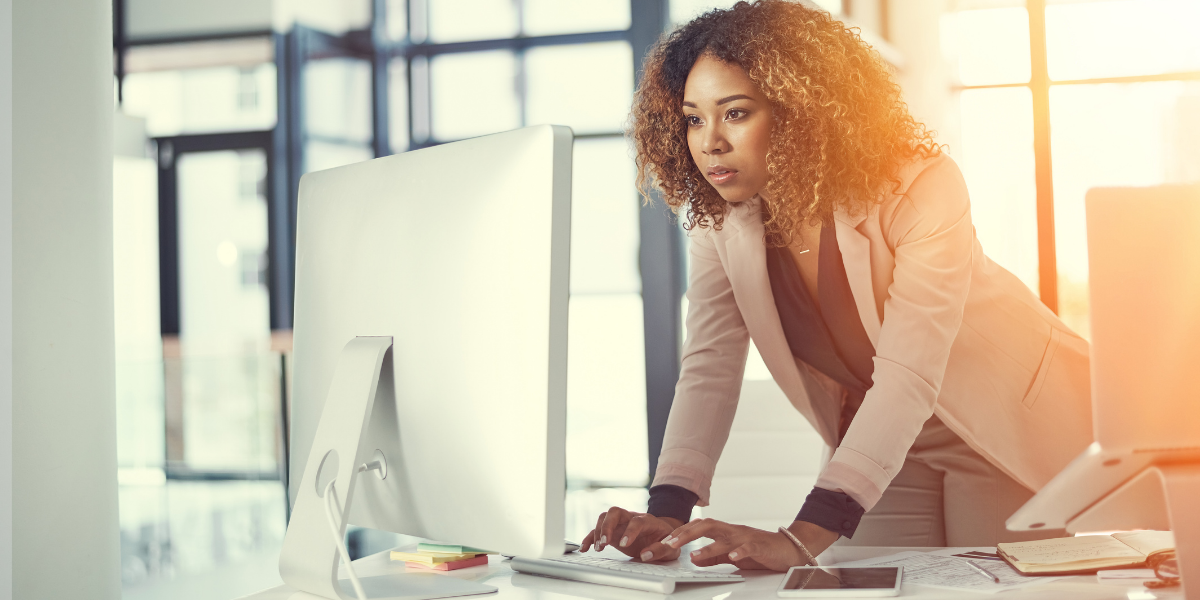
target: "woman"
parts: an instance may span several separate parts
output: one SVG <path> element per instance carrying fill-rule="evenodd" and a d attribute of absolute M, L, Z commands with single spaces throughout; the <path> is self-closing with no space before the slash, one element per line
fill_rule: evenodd
<path fill-rule="evenodd" d="M 633 110 L 632 130 L 642 188 L 656 187 L 673 210 L 686 214 L 691 256 L 689 308 L 682 369 L 646 514 L 611 508 L 583 542 L 584 550 L 611 545 L 641 560 L 672 560 L 685 543 L 707 536 L 715 542 L 692 553 L 693 563 L 782 570 L 808 561 L 843 536 L 863 545 L 980 546 L 1059 533 L 1018 534 L 1005 531 L 1004 520 L 1091 441 L 1087 343 L 1072 332 L 1016 278 L 984 256 L 971 223 L 967 190 L 958 169 L 908 113 L 884 64 L 857 35 L 824 13 L 785 0 L 759 0 L 703 15 L 665 38 L 649 55 Z M 695 503 L 706 506 L 711 478 L 734 417 L 750 338 L 785 395 L 834 450 L 793 523 L 775 533 L 706 519 L 685 524 Z"/>

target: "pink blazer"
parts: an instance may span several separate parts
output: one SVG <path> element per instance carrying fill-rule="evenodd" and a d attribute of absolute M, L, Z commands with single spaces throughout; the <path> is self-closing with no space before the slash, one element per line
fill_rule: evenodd
<path fill-rule="evenodd" d="M 858 312 L 875 349 L 873 384 L 842 442 L 820 474 L 817 486 L 846 493 L 870 510 L 903 464 L 907 453 L 926 420 L 934 413 L 983 457 L 1032 490 L 1039 489 L 1092 441 L 1088 343 L 1065 326 L 1019 279 L 986 257 L 975 237 L 965 183 L 956 164 L 944 155 L 911 164 L 900 172 L 901 187 L 867 216 L 836 215 L 835 231 Z M 654 483 L 678 485 L 699 494 L 701 506 L 707 505 L 712 475 L 728 436 L 737 404 L 751 338 L 773 377 L 792 404 L 833 448 L 845 389 L 790 354 L 768 279 L 758 198 L 730 208 L 722 230 L 695 228 L 690 235 L 691 266 L 687 328 L 681 370 Z"/>

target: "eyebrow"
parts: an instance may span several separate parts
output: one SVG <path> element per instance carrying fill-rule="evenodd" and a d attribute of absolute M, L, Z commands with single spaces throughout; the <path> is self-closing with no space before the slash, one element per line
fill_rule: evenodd
<path fill-rule="evenodd" d="M 715 104 L 719 106 L 736 100 L 748 100 L 753 101 L 753 98 L 743 94 L 736 94 L 718 100 Z M 683 101 L 682 105 L 686 107 L 697 108 L 696 104 L 689 101 Z"/>
<path fill-rule="evenodd" d="M 742 94 L 737 94 L 735 95 L 729 96 L 721 99 L 717 101 L 717 106 L 722 105 L 733 101 L 742 99 L 749 100 L 753 101 L 753 99 L 746 95 Z"/>

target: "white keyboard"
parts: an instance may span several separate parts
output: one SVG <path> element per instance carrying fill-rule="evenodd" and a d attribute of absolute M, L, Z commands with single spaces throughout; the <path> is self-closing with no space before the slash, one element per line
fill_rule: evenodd
<path fill-rule="evenodd" d="M 664 594 L 673 594 L 676 583 L 723 583 L 743 581 L 743 576 L 733 574 L 704 571 L 576 554 L 570 554 L 550 559 L 514 557 L 509 565 L 513 570 L 519 572 L 635 589 Z"/>

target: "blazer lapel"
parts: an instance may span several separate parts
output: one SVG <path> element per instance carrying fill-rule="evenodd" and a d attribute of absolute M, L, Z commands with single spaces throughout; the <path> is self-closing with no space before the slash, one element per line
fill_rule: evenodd
<path fill-rule="evenodd" d="M 727 273 L 745 323 L 766 364 L 773 374 L 790 373 L 797 370 L 792 360 L 784 360 L 792 356 L 782 326 L 771 288 L 766 266 L 765 247 L 763 241 L 764 231 L 757 205 L 745 206 L 734 207 L 726 221 L 737 231 L 730 231 L 725 244 L 727 259 Z"/>
<path fill-rule="evenodd" d="M 839 209 L 835 214 L 835 231 L 845 270 L 861 321 L 867 334 L 873 345 L 877 345 L 882 325 L 880 316 L 876 309 L 876 301 L 872 282 L 870 248 L 870 240 L 858 231 L 858 226 L 865 220 L 866 216 L 854 217 Z"/>
<path fill-rule="evenodd" d="M 810 377 L 803 377 L 784 334 L 767 272 L 763 229 L 758 204 L 736 206 L 726 219 L 726 228 L 722 233 L 727 275 L 744 322 L 751 337 L 769 371 L 793 404 L 816 428 L 827 444 L 835 445 L 839 410 L 838 399 L 823 403 L 812 403 L 814 395 L 828 393 L 823 390 L 809 390 L 810 385 L 820 385 Z M 792 390 L 805 390 L 804 394 L 798 397 Z"/>

